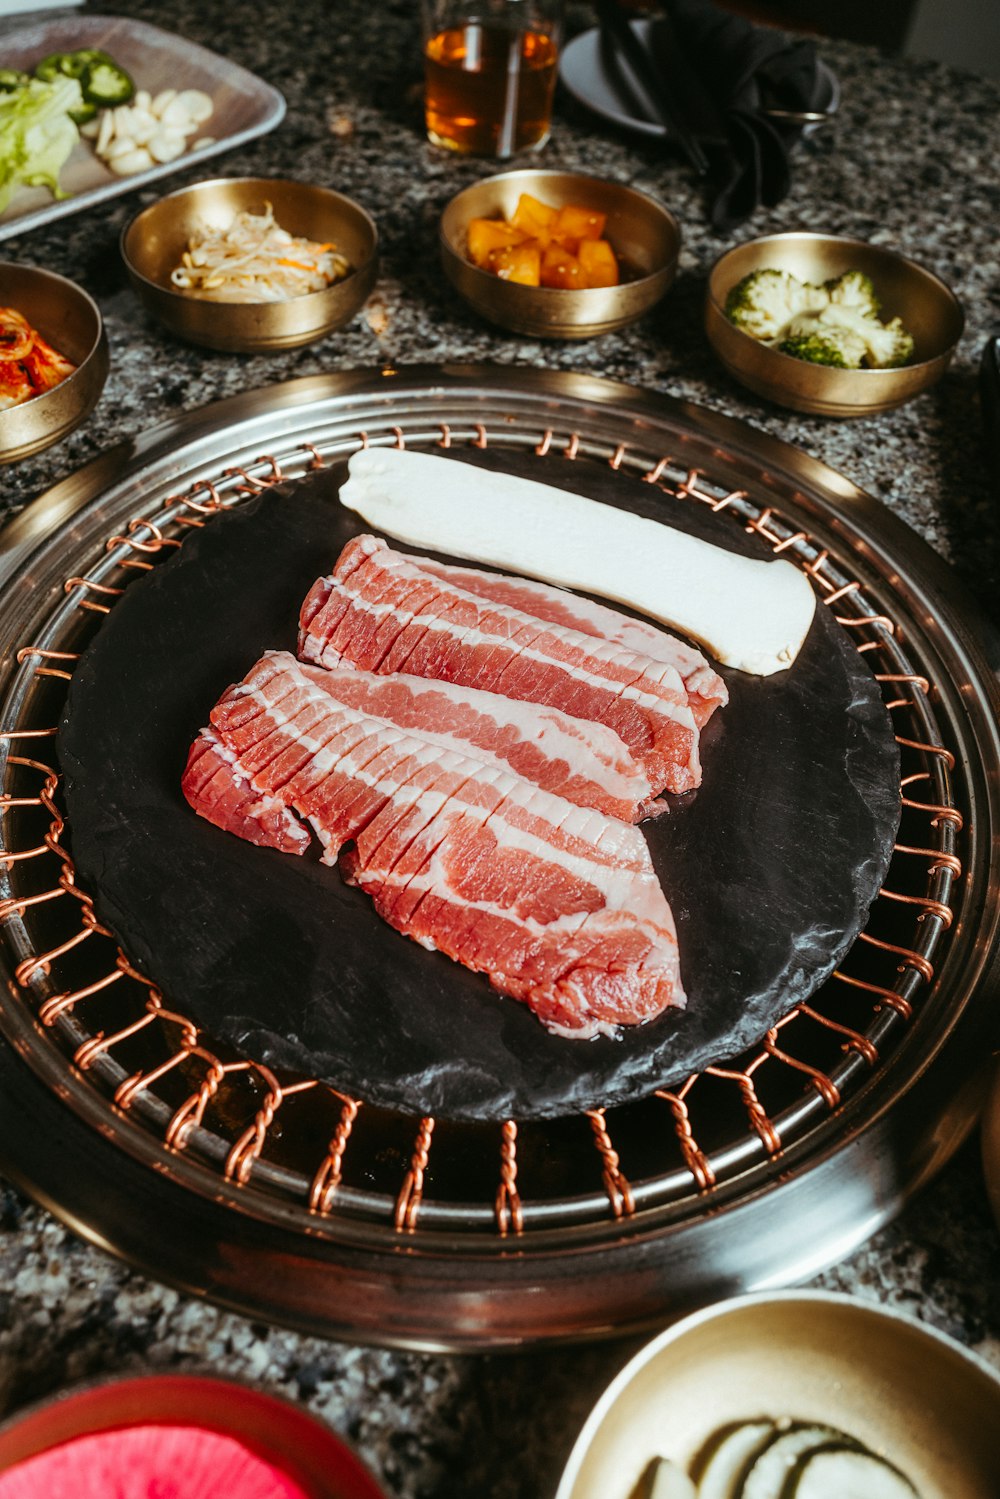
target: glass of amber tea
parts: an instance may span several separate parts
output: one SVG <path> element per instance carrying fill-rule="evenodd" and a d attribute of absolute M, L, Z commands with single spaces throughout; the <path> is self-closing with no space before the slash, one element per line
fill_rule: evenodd
<path fill-rule="evenodd" d="M 562 0 L 423 0 L 426 123 L 428 136 L 433 144 L 469 154 L 505 159 L 525 150 L 542 148 L 549 136 L 563 9 Z"/>

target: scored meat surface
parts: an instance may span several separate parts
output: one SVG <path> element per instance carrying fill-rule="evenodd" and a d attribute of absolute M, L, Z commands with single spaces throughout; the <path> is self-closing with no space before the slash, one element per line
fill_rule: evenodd
<path fill-rule="evenodd" d="M 608 726 L 625 742 L 657 791 L 686 792 L 701 783 L 697 728 L 682 678 L 674 666 L 565 625 L 548 622 L 508 604 L 485 598 L 424 566 L 424 560 L 397 553 L 380 539 L 365 535 L 350 542 L 342 551 L 333 574 L 317 581 L 305 600 L 300 617 L 299 655 L 325 668 L 347 664 L 380 674 L 399 672 L 472 686 L 494 693 L 556 707 L 571 716 Z"/>
<path fill-rule="evenodd" d="M 401 674 L 379 676 L 353 668 L 322 669 L 299 662 L 286 653 L 269 651 L 245 681 L 247 696 L 259 696 L 277 712 L 303 692 L 320 702 L 356 708 L 366 716 L 497 768 L 506 769 L 573 802 L 631 822 L 665 809 L 654 799 L 650 782 L 619 737 L 601 724 L 587 724 L 551 708 L 449 683 Z"/>
<path fill-rule="evenodd" d="M 223 696 L 191 752 L 181 787 L 193 808 L 209 820 L 249 840 L 296 853 L 305 852 L 308 822 L 323 843 L 323 859 L 371 895 L 377 910 L 395 929 L 489 977 L 494 987 L 527 1003 L 549 1028 L 579 1037 L 646 1020 L 684 1001 L 673 919 L 640 832 L 628 823 L 573 803 L 514 774 L 364 711 L 363 703 L 340 701 L 317 680 L 325 676 L 278 652 L 267 656 Z"/>
<path fill-rule="evenodd" d="M 256 791 L 233 750 L 223 744 L 214 732 L 205 728 L 191 748 L 182 781 L 182 790 L 189 803 L 212 823 L 259 846 L 273 847 L 283 852 L 304 854 L 311 841 L 310 834 L 293 812 L 278 800 Z"/>
<path fill-rule="evenodd" d="M 674 666 L 683 680 L 697 728 L 702 729 L 716 709 L 727 704 L 729 696 L 725 683 L 700 650 L 650 622 L 636 619 L 608 606 L 536 580 L 439 563 L 431 559 L 421 559 L 424 569 L 481 597 L 525 611 L 546 622 L 557 624 L 612 642 L 633 652 Z"/>

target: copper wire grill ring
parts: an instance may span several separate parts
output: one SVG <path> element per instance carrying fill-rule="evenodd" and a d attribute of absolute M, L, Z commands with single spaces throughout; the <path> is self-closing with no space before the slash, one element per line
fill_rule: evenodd
<path fill-rule="evenodd" d="M 773 1144 L 771 1144 L 771 1148 L 775 1148 L 775 1145 Z M 766 1135 L 765 1138 L 766 1140 Z"/>
<path fill-rule="evenodd" d="M 618 452 L 619 460 L 621 455 L 620 453 L 620 449 Z M 765 1139 L 767 1139 L 768 1138 L 765 1129 Z M 773 1143 L 772 1144 L 771 1148 L 774 1148 Z M 798 539 L 797 537 L 796 539 Z M 769 518 L 770 520 L 770 517 Z"/>
<path fill-rule="evenodd" d="M 745 490 L 727 492 L 709 484 L 698 470 L 630 451 L 620 442 L 610 447 L 572 432 L 557 438 L 550 427 L 543 432 L 501 432 L 504 445 L 529 447 L 571 460 L 583 454 L 638 473 L 664 488 L 671 482 L 691 500 L 730 510 L 783 554 L 793 553 L 831 602 L 857 611 L 842 618 L 845 626 L 874 629 L 877 637 L 864 647 L 889 650 L 898 669 L 884 674 L 887 680 L 925 694 L 925 677 L 913 671 L 895 641 L 892 621 L 864 600 L 856 583 L 838 574 L 828 551 L 812 545 L 806 532 L 784 526 L 772 506 L 757 511 Z M 401 445 L 403 430 L 396 425 L 383 438 L 370 432 L 329 445 L 321 437 L 297 445 L 292 454 L 266 455 L 256 461 L 268 477 L 250 477 L 245 466 L 230 467 L 213 481 L 198 479 L 186 495 L 169 496 L 164 510 L 149 517 L 135 517 L 109 543 L 107 553 L 84 577 L 67 579 L 67 587 L 86 585 L 111 595 L 118 590 L 102 581 L 114 570 L 137 560 L 129 554 L 141 551 L 143 570 L 163 546 L 180 544 L 162 534 L 164 526 L 192 522 L 185 509 L 206 517 L 292 472 L 313 468 L 362 444 Z M 225 1156 L 227 1173 L 239 1180 L 288 1188 L 287 1176 L 260 1158 L 278 1096 L 271 1092 L 267 1103 Z M 961 815 L 953 808 L 947 778 L 951 754 L 941 745 L 929 715 L 923 715 L 920 739 L 903 739 L 904 744 L 930 755 L 928 774 L 935 784 L 933 811 L 945 844 L 954 842 Z M 633 1212 L 652 1197 L 664 1197 L 664 1180 L 632 1186 L 623 1175 L 603 1115 L 594 1132 L 612 1213 Z M 414 1229 L 419 1207 L 421 1220 L 438 1217 L 433 1204 L 422 1200 L 434 1121 L 425 1121 L 418 1134 L 413 1160 L 397 1198 L 394 1216 L 398 1226 Z M 767 1037 L 764 1051 L 741 1071 L 730 1072 L 746 1103 L 749 1122 L 758 1145 L 770 1154 L 778 1151 L 787 1121 L 772 1122 L 757 1099 L 752 1077 L 766 1057 L 773 1061 L 787 1054 Z M 522 1203 L 512 1175 L 512 1120 L 502 1127 L 501 1188 L 491 1209 L 470 1204 L 472 1219 L 481 1225 L 491 1217 L 502 1236 L 516 1208 L 517 1227 L 531 1223 L 532 1204 Z M 345 1115 L 326 1162 L 319 1165 L 306 1195 L 314 1211 L 329 1211 L 333 1203 L 355 1196 L 364 1211 L 363 1196 L 340 1186 L 340 1171 L 353 1117 Z M 727 1162 L 710 1163 L 692 1133 L 688 1101 L 692 1086 L 685 1085 L 686 1097 L 672 1096 L 671 1106 L 685 1162 L 684 1176 L 701 1192 L 711 1189 Z M 937 883 L 925 902 L 923 946 L 933 947 L 958 861 L 950 847 L 927 851 L 933 861 L 931 876 Z M 186 1148 L 205 1149 L 209 1142 L 201 1139 L 199 1103 L 203 1114 L 205 1091 L 220 1085 L 219 1065 L 209 1061 L 206 1079 L 186 1115 L 179 1109 L 167 1124 L 167 1138 L 176 1146 L 183 1135 Z M 113 1040 L 95 1046 L 69 1014 L 53 1014 L 54 1028 L 64 1028 L 79 1057 L 82 1052 L 92 1073 L 114 1071 Z M 467 428 L 442 422 L 425 433 L 408 433 L 406 442 L 486 445 L 486 427 L 478 422 Z M 48 669 L 37 664 L 51 659 L 65 622 L 57 610 L 37 644 L 24 648 L 23 671 L 40 675 Z M 123 1076 L 114 1081 L 119 1098 L 136 1112 L 150 1113 L 151 1082 Z M 818 1070 L 790 1058 L 791 1066 L 806 1068 L 823 1108 L 834 1107 L 842 1087 Z M 859 1057 L 870 1067 L 872 1042 L 848 1029 L 845 1033 L 849 1056 L 844 1063 L 846 1080 Z M 31 988 L 47 989 L 46 965 L 36 957 L 24 957 L 18 969 L 19 981 Z M 899 987 L 916 987 L 933 973 L 925 953 L 917 952 Z M 910 1002 L 900 995 L 901 1005 L 886 1018 L 890 1026 Z M 740 1157 L 756 1153 L 752 1139 L 735 1153 Z M 219 1160 L 220 1147 L 213 1141 L 207 1158 Z M 5 909 L 10 925 L 18 910 L 7 901 Z M 915 706 L 906 696 L 896 706 Z M 564 1215 L 569 1205 L 563 1201 L 558 1210 Z"/>

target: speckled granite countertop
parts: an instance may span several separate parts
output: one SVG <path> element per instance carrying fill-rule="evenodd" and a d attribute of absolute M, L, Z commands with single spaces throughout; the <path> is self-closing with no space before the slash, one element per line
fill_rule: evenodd
<path fill-rule="evenodd" d="M 847 44 L 823 43 L 822 54 L 841 80 L 843 98 L 837 125 L 798 149 L 792 195 L 723 241 L 712 233 L 688 169 L 653 146 L 598 126 L 562 95 L 545 162 L 631 181 L 667 201 L 683 223 L 680 279 L 659 311 L 637 327 L 587 343 L 543 345 L 500 335 L 479 322 L 450 296 L 436 268 L 435 221 L 448 196 L 483 173 L 482 164 L 448 158 L 424 143 L 420 122 L 416 6 L 413 0 L 260 1 L 254 7 L 132 0 L 109 9 L 171 28 L 254 70 L 285 93 L 289 113 L 278 131 L 213 163 L 219 173 L 286 174 L 332 185 L 360 200 L 378 220 L 383 241 L 382 278 L 371 305 L 343 332 L 311 348 L 274 357 L 240 358 L 199 352 L 166 339 L 139 311 L 117 257 L 121 224 L 154 193 L 136 193 L 0 245 L 0 256 L 66 273 L 86 286 L 103 307 L 113 366 L 101 404 L 83 428 L 51 450 L 4 472 L 0 509 L 10 513 L 147 421 L 293 376 L 397 362 L 496 362 L 583 370 L 692 399 L 803 446 L 889 505 L 952 562 L 967 593 L 997 617 L 1000 541 L 996 490 L 988 482 L 977 401 L 977 363 L 986 337 L 1000 328 L 1000 84 L 932 65 L 899 62 Z M 353 1441 L 393 1497 L 412 1499 L 548 1497 L 583 1418 L 599 1391 L 640 1340 L 528 1354 L 454 1358 L 365 1350 L 268 1329 L 148 1282 L 82 1241 L 10 1188 L 0 1188 L 0 1406 L 6 1413 L 73 1381 L 103 1373 L 157 1369 L 210 1369 L 243 1377 L 303 1401 Z M 706 269 L 724 247 L 760 231 L 819 227 L 893 245 L 911 253 L 951 283 L 965 304 L 968 326 L 952 368 L 938 389 L 879 419 L 842 424 L 785 413 L 744 394 L 717 367 L 700 331 Z M 929 1320 L 1000 1366 L 999 1243 L 989 1212 L 975 1140 L 894 1224 L 813 1284 L 883 1301 Z M 192 167 L 170 180 L 178 185 L 201 174 Z M 573 7 L 573 25 L 586 21 L 586 9 Z"/>

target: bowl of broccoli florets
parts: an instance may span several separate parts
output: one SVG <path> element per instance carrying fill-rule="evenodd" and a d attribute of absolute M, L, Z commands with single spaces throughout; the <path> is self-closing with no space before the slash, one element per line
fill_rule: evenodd
<path fill-rule="evenodd" d="M 706 330 L 713 346 L 731 374 L 754 391 L 782 405 L 807 412 L 843 417 L 868 415 L 900 405 L 940 379 L 961 336 L 964 320 L 961 305 L 948 287 L 932 273 L 897 252 L 860 241 L 824 234 L 794 233 L 763 237 L 726 252 L 711 270 L 706 301 Z"/>

